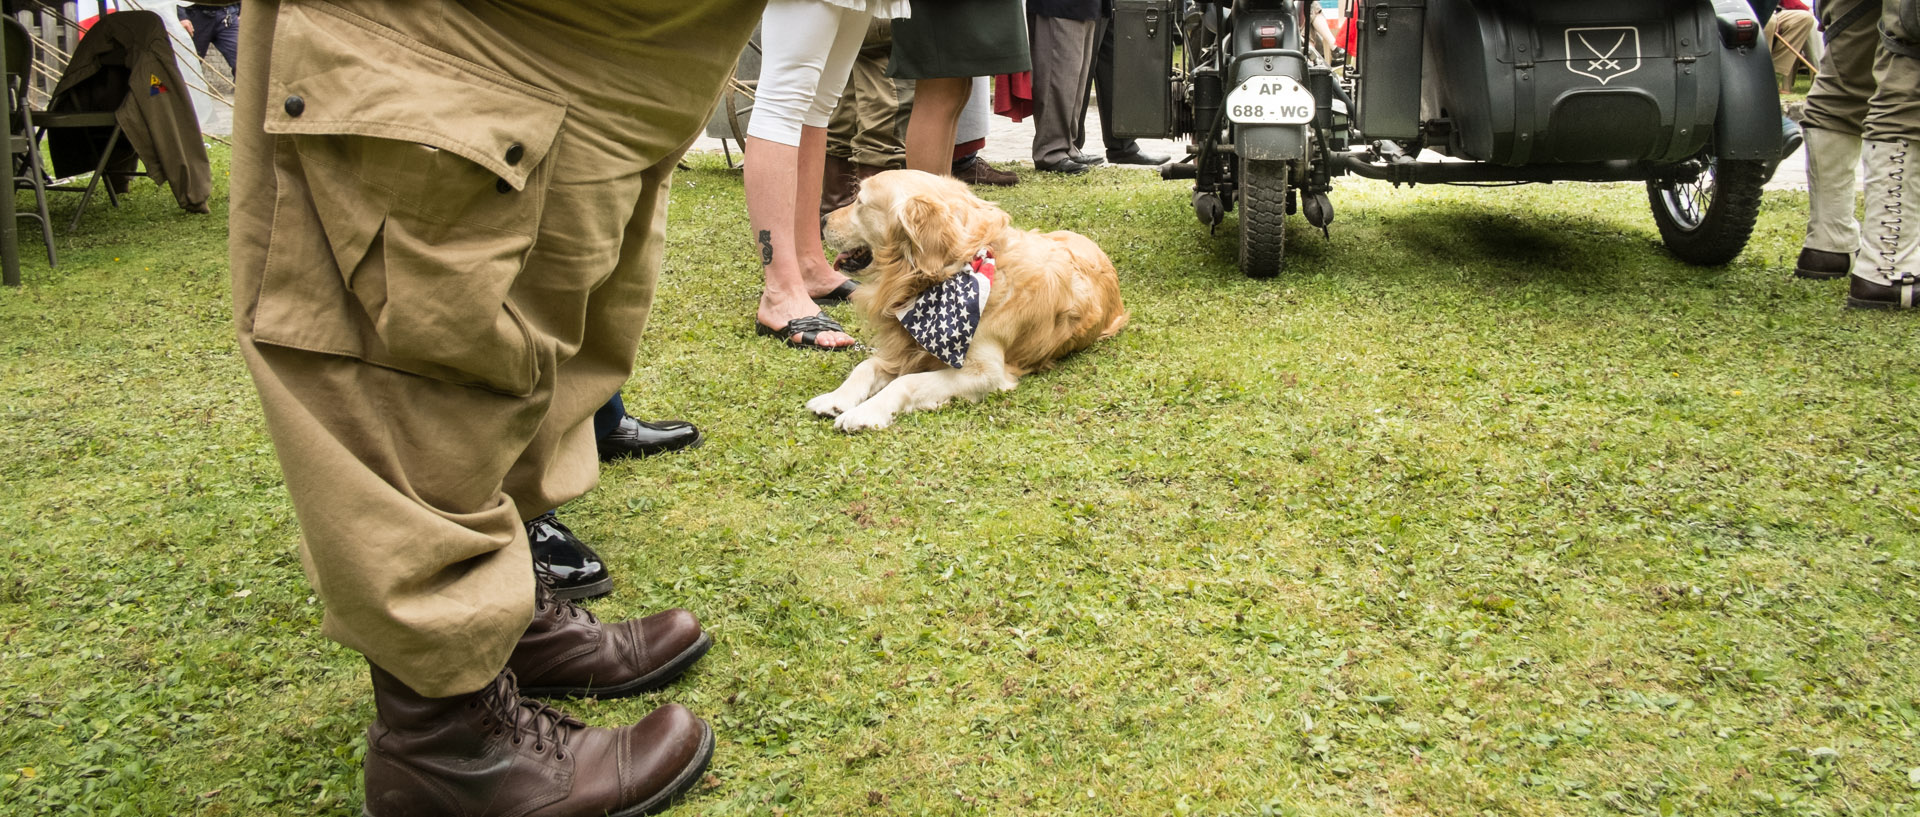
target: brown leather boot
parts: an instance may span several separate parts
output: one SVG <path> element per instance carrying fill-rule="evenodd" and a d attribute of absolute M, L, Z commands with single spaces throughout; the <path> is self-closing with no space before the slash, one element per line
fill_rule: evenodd
<path fill-rule="evenodd" d="M 663 809 L 698 782 L 711 756 L 714 738 L 707 724 L 676 703 L 661 707 L 632 726 L 612 729 L 589 727 L 553 708 L 517 695 L 513 673 L 505 671 L 485 690 L 439 699 L 418 695 L 386 671 L 372 668 L 377 717 L 368 730 L 365 764 L 365 817 L 602 817 L 635 817 Z"/>
<path fill-rule="evenodd" d="M 860 179 L 858 172 L 859 166 L 847 158 L 827 154 L 823 172 L 823 183 L 820 213 L 823 217 L 835 210 L 852 203 L 855 197 Z"/>
<path fill-rule="evenodd" d="M 694 615 L 683 609 L 672 609 L 642 618 L 610 624 L 600 622 L 595 615 L 571 602 L 554 597 L 543 575 L 536 590 L 536 609 L 532 620 L 506 664 L 520 680 L 522 694 L 545 697 L 564 696 L 610 698 L 624 697 L 655 689 L 675 680 L 707 652 L 712 642 Z"/>

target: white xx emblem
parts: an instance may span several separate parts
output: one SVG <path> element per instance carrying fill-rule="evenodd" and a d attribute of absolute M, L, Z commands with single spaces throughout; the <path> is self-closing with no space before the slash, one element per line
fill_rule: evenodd
<path fill-rule="evenodd" d="M 1608 84 L 1611 80 L 1638 70 L 1641 66 L 1641 39 L 1637 27 L 1588 27 L 1566 29 L 1567 67 L 1571 72 L 1597 80 L 1603 85 Z"/>

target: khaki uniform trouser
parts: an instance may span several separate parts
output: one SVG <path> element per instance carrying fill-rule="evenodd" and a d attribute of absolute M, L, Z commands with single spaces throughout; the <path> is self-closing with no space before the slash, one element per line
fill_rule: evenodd
<path fill-rule="evenodd" d="M 914 81 L 910 79 L 896 80 L 886 76 L 886 68 L 891 52 L 891 23 L 889 19 L 876 18 L 870 25 L 845 89 L 829 123 L 827 152 L 862 166 L 891 169 L 905 168 L 904 136 L 913 98 Z"/>
<path fill-rule="evenodd" d="M 471 692 L 496 677 L 531 617 L 534 587 L 522 520 L 586 492 L 596 481 L 597 464 L 589 417 L 627 380 L 661 261 L 669 175 L 704 121 L 761 8 L 760 0 L 674 4 L 416 0 L 251 0 L 242 21 L 243 74 L 236 101 L 230 243 L 239 347 L 254 379 L 303 533 L 302 563 L 325 608 L 324 632 L 430 697 Z"/>
<path fill-rule="evenodd" d="M 1873 141 L 1920 141 L 1920 59 L 1899 55 L 1882 47 L 1880 28 L 1894 19 L 1897 0 L 1833 0 L 1820 4 L 1819 13 L 1828 49 L 1807 99 L 1805 126 L 1860 136 Z"/>
<path fill-rule="evenodd" d="M 1820 60 L 1820 54 L 1811 46 L 1816 32 L 1816 20 L 1810 12 L 1789 9 L 1777 11 L 1768 22 L 1766 33 L 1770 48 L 1774 74 L 1781 79 L 1781 87 L 1786 87 L 1785 80 L 1794 76 L 1800 59 L 1794 55 L 1795 49 L 1811 60 Z"/>

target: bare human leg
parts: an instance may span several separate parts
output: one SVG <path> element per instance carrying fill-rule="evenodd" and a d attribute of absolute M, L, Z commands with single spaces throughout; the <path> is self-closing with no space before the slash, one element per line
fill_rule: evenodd
<path fill-rule="evenodd" d="M 945 176 L 951 174 L 954 140 L 959 116 L 970 96 L 972 81 L 970 77 L 920 79 L 916 82 L 914 107 L 910 116 L 906 138 L 906 159 L 908 168 Z"/>
<path fill-rule="evenodd" d="M 796 207 L 801 148 L 750 136 L 745 141 L 746 155 L 745 186 L 754 250 L 764 270 L 764 287 L 757 314 L 758 321 L 767 327 L 784 328 L 792 320 L 817 314 L 820 310 L 811 300 L 795 246 Z M 834 348 L 851 346 L 855 340 L 843 332 L 825 332 L 813 340 L 816 345 Z M 824 163 L 824 149 L 813 166 L 813 201 L 818 202 L 820 165 Z M 810 219 L 817 210 L 817 203 L 803 210 Z M 797 332 L 789 334 L 789 341 L 800 341 Z M 817 226 L 813 252 L 818 254 Z"/>

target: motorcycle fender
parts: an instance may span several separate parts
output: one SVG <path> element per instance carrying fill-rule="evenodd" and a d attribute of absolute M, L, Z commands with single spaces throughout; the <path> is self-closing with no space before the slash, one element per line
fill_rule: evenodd
<path fill-rule="evenodd" d="M 1236 155 L 1249 160 L 1264 161 L 1303 159 L 1307 157 L 1308 125 L 1248 123 L 1235 125 L 1233 137 Z M 1255 76 L 1289 76 L 1306 85 L 1306 60 L 1295 52 L 1277 58 L 1267 59 L 1249 55 L 1236 61 L 1229 91 Z"/>
<path fill-rule="evenodd" d="M 1762 160 L 1771 166 L 1780 162 L 1782 145 L 1779 94 L 1774 82 L 1770 53 L 1766 49 L 1751 48 L 1723 50 L 1724 64 L 1721 73 L 1721 97 L 1715 123 L 1715 147 L 1718 158 L 1740 160 Z"/>
<path fill-rule="evenodd" d="M 1236 154 L 1245 159 L 1259 161 L 1294 160 L 1306 158 L 1307 127 L 1303 125 L 1255 124 L 1237 126 L 1234 138 L 1234 149 Z"/>

